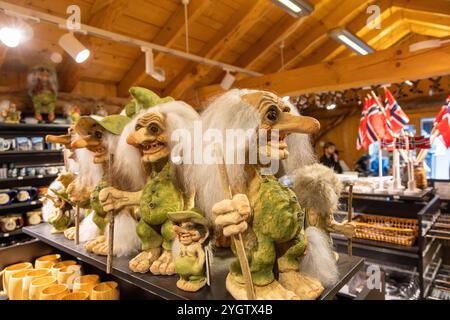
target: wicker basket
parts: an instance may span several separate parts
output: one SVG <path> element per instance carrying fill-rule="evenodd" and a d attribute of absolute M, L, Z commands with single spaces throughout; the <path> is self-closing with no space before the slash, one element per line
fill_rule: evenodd
<path fill-rule="evenodd" d="M 377 216 L 361 214 L 356 216 L 355 216 L 353 221 L 356 226 L 356 238 L 366 239 L 385 242 L 407 246 L 413 246 L 418 235 L 418 221 L 414 219 L 410 219 L 391 217 Z"/>

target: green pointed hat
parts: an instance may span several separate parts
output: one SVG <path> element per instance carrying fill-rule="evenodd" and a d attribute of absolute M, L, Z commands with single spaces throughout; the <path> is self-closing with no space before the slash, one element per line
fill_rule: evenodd
<path fill-rule="evenodd" d="M 156 105 L 161 104 L 175 100 L 171 97 L 166 97 L 162 98 L 152 91 L 148 89 L 141 87 L 131 87 L 129 91 L 133 99 L 125 107 L 125 112 L 128 117 L 131 118 L 142 110 L 147 109 Z"/>
<path fill-rule="evenodd" d="M 122 132 L 125 126 L 129 123 L 131 119 L 125 116 L 121 115 L 110 115 L 102 118 L 94 115 L 89 116 L 84 116 L 79 119 L 75 125 L 75 129 L 79 134 L 83 135 L 87 135 L 88 131 L 93 126 L 97 124 L 99 125 L 109 132 L 113 134 L 118 135 Z"/>
<path fill-rule="evenodd" d="M 208 227 L 208 220 L 203 216 L 199 213 L 193 210 L 184 210 L 186 211 L 169 212 L 167 213 L 168 217 L 172 222 L 177 223 L 188 222 L 188 221 Z"/>

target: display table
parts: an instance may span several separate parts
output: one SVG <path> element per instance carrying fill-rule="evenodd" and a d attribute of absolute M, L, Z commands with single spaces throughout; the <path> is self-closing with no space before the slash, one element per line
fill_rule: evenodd
<path fill-rule="evenodd" d="M 225 288 L 225 279 L 228 272 L 228 266 L 234 258 L 229 250 L 219 250 L 215 251 L 214 260 L 211 269 L 211 287 L 206 287 L 196 293 L 189 293 L 181 290 L 176 287 L 176 282 L 179 276 L 155 276 L 148 273 L 144 274 L 134 273 L 129 270 L 128 265 L 129 258 L 125 257 L 119 258 L 114 258 L 112 275 L 118 278 L 126 281 L 152 294 L 165 299 L 208 300 L 229 300 L 233 299 L 228 293 Z M 61 234 L 51 234 L 51 227 L 47 224 L 42 224 L 35 226 L 24 227 L 23 231 L 27 234 L 40 240 L 55 248 L 80 259 L 80 260 L 101 270 L 106 270 L 106 257 L 103 257 L 88 253 L 84 249 L 82 244 L 76 246 L 74 241 L 68 240 Z M 338 283 L 332 287 L 326 288 L 320 299 L 324 300 L 333 298 L 337 293 L 364 265 L 364 259 L 357 257 L 350 257 L 346 255 L 341 255 L 338 264 L 340 276 Z"/>

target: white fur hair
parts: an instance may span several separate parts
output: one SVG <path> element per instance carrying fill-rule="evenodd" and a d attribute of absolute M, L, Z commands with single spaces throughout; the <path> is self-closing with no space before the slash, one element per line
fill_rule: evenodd
<path fill-rule="evenodd" d="M 78 164 L 78 175 L 77 177 L 78 181 L 77 188 L 85 189 L 86 188 L 90 189 L 96 186 L 102 177 L 103 173 L 103 167 L 99 164 L 95 164 L 93 161 L 94 156 L 93 153 L 85 148 L 75 149 L 75 159 Z"/>
<path fill-rule="evenodd" d="M 141 246 L 141 242 L 136 232 L 137 222 L 127 211 L 122 211 L 115 217 L 114 238 L 114 244 L 113 248 L 114 252 L 114 255 L 118 257 L 134 255 L 140 250 Z M 109 237 L 109 222 L 105 229 L 105 233 L 107 240 Z"/>
<path fill-rule="evenodd" d="M 291 178 L 293 182 L 293 188 L 300 204 L 305 209 L 315 208 L 321 215 L 327 215 L 336 210 L 338 205 L 341 192 L 343 187 L 342 184 L 332 169 L 320 164 L 314 164 L 297 169 L 292 175 Z"/>
<path fill-rule="evenodd" d="M 171 150 L 174 143 L 170 138 L 173 132 L 178 129 L 185 129 L 192 133 L 193 122 L 200 119 L 197 112 L 189 105 L 181 101 L 170 101 L 172 102 L 163 103 L 142 111 L 136 115 L 124 129 L 118 142 L 114 164 L 114 172 L 118 179 L 122 182 L 122 186 L 130 191 L 135 191 L 140 190 L 144 187 L 147 177 L 141 162 L 141 155 L 139 150 L 133 146 L 129 145 L 126 141 L 128 135 L 134 131 L 138 119 L 145 114 L 151 112 L 159 112 L 165 116 L 167 132 L 169 139 L 168 143 Z M 172 167 L 175 172 L 172 172 L 182 181 L 177 181 L 183 189 L 187 188 L 186 180 L 187 180 L 186 166 L 173 164 Z"/>
<path fill-rule="evenodd" d="M 46 199 L 43 201 L 42 212 L 42 216 L 44 221 L 47 223 L 51 216 L 52 217 L 55 212 L 56 208 L 54 205 L 53 201 L 49 200 L 50 199 Z M 55 193 L 51 190 L 60 191 L 64 189 L 64 185 L 60 182 L 56 180 L 54 180 L 49 186 L 47 193 L 47 195 L 54 197 L 57 197 Z"/>
<path fill-rule="evenodd" d="M 315 227 L 308 227 L 305 232 L 308 242 L 306 253 L 300 261 L 300 271 L 307 275 L 308 275 L 317 279 L 325 286 L 331 286 L 337 282 L 339 275 L 335 258 L 331 245 L 323 231 Z"/>
<path fill-rule="evenodd" d="M 86 214 L 80 225 L 80 229 L 79 234 L 80 238 L 80 242 L 84 242 L 92 240 L 98 237 L 100 234 L 99 230 L 97 226 L 93 220 L 94 212 L 95 211 L 91 211 L 87 216 Z"/>
<path fill-rule="evenodd" d="M 255 135 L 249 138 L 248 144 L 256 143 L 256 128 L 260 125 L 261 117 L 256 108 L 250 107 L 241 97 L 247 94 L 257 92 L 257 90 L 237 89 L 233 89 L 213 100 L 201 116 L 203 128 L 203 132 L 209 129 L 218 129 L 225 138 L 227 129 L 255 129 Z M 216 202 L 223 200 L 223 193 L 218 172 L 216 165 L 201 164 L 203 165 L 195 165 L 191 173 L 191 180 L 197 191 L 196 206 L 205 213 L 211 224 L 213 220 L 211 209 Z M 295 134 L 288 137 L 288 149 L 292 156 L 292 160 L 284 160 L 282 164 L 286 166 L 286 170 L 289 172 L 297 167 L 314 162 L 314 155 L 307 135 Z M 229 179 L 233 192 L 245 192 L 248 178 L 244 169 L 244 165 L 226 165 Z M 228 148 L 235 146 L 224 146 L 224 155 Z"/>

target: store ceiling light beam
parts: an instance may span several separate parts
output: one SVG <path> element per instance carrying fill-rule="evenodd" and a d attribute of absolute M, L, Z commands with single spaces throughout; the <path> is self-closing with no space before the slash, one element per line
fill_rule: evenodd
<path fill-rule="evenodd" d="M 116 33 L 93 27 L 82 23 L 80 31 L 75 31 L 100 38 L 125 44 L 136 46 L 140 48 L 145 47 L 153 50 L 184 59 L 193 61 L 197 63 L 214 66 L 218 68 L 231 70 L 234 72 L 242 73 L 251 76 L 259 76 L 263 74 L 256 72 L 250 70 L 209 59 L 159 45 L 149 42 L 137 39 Z M 66 19 L 35 10 L 0 1 L 0 11 L 8 11 L 10 15 L 14 14 L 18 16 L 25 16 L 39 20 L 46 23 L 56 25 L 62 28 L 66 28 Z"/>
<path fill-rule="evenodd" d="M 314 10 L 314 6 L 309 3 L 308 1 L 302 0 L 272 0 L 272 2 L 276 5 L 280 7 L 291 15 L 295 17 L 307 16 L 307 15 L 311 14 Z"/>

